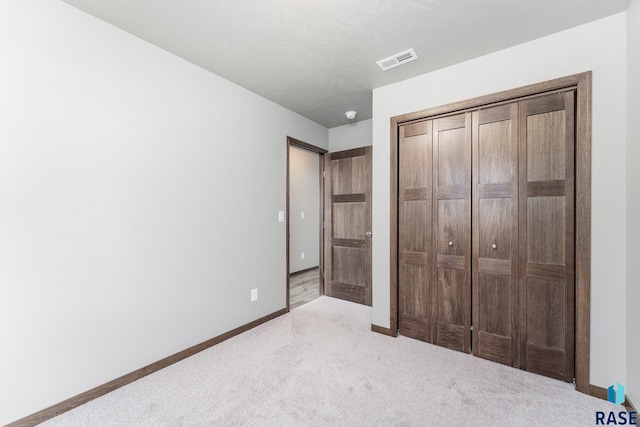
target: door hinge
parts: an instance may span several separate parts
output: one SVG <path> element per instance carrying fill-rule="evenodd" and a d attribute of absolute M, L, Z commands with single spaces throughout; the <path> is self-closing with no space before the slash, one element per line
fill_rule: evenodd
<path fill-rule="evenodd" d="M 470 330 L 473 331 L 474 329 L 473 324 L 471 327 L 470 325 Z"/>
<path fill-rule="evenodd" d="M 326 171 L 323 171 L 323 178 L 326 178 Z"/>

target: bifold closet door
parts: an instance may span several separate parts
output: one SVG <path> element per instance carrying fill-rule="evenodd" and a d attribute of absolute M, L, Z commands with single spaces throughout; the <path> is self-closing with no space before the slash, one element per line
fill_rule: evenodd
<path fill-rule="evenodd" d="M 517 316 L 518 208 L 518 103 L 514 103 L 473 112 L 473 160 L 472 164 L 473 184 L 472 228 L 473 232 L 473 272 L 472 276 L 473 300 L 473 354 L 477 356 L 512 366 L 518 366 Z"/>
<path fill-rule="evenodd" d="M 471 274 L 470 270 L 471 258 L 471 112 L 433 120 L 433 221 L 435 282 L 432 291 L 432 336 L 434 344 L 469 353 L 471 346 Z"/>
<path fill-rule="evenodd" d="M 520 368 L 572 382 L 574 371 L 574 152 L 574 92 L 565 92 L 522 101 L 519 106 L 520 148 L 519 179 L 519 220 L 520 246 L 519 279 L 520 303 L 519 310 Z"/>
<path fill-rule="evenodd" d="M 399 284 L 399 331 L 402 335 L 431 342 L 431 288 L 433 267 L 432 262 L 433 243 L 432 238 L 432 122 L 427 121 L 399 127 L 399 211 L 399 270 L 398 274 Z"/>
<path fill-rule="evenodd" d="M 574 375 L 575 249 L 575 129 L 575 92 L 571 90 L 485 108 L 475 111 L 399 126 L 398 190 L 399 326 L 401 334 L 464 352 L 473 351 L 474 355 L 551 377 L 572 381 Z"/>

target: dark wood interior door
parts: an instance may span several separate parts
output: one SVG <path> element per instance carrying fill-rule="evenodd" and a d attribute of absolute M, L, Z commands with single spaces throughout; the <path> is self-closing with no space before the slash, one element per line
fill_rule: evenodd
<path fill-rule="evenodd" d="M 473 112 L 472 161 L 473 185 L 472 227 L 473 235 L 473 271 L 472 275 L 473 301 L 473 355 L 516 367 L 518 363 L 517 321 L 518 303 L 518 256 L 518 103 L 513 103 Z"/>
<path fill-rule="evenodd" d="M 468 353 L 471 348 L 471 226 L 471 112 L 433 120 L 433 225 L 434 247 L 434 288 L 432 292 L 432 330 L 433 342 L 439 345 Z"/>
<path fill-rule="evenodd" d="M 520 203 L 519 223 L 520 237 L 519 264 L 520 288 L 520 368 L 572 382 L 574 371 L 574 150 L 574 92 L 566 92 L 531 99 L 520 103 L 519 125 L 520 129 L 520 161 L 519 165 Z"/>
<path fill-rule="evenodd" d="M 425 341 L 432 342 L 431 329 L 431 286 L 433 278 L 433 259 L 432 222 L 432 165 L 433 161 L 432 150 L 432 121 L 427 121 L 399 127 L 399 196 L 398 217 L 399 237 L 399 269 L 398 273 L 399 289 L 399 334 Z"/>
<path fill-rule="evenodd" d="M 325 155 L 325 242 L 325 272 L 325 294 L 332 297 L 343 299 L 370 306 L 372 301 L 371 280 L 371 182 L 372 165 L 371 147 L 369 146 Z"/>

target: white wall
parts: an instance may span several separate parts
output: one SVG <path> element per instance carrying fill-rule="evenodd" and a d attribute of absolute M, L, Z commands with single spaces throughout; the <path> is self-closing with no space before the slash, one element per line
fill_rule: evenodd
<path fill-rule="evenodd" d="M 329 151 L 334 152 L 342 151 L 354 148 L 358 148 L 372 145 L 372 119 L 369 119 L 329 129 L 328 131 Z"/>
<path fill-rule="evenodd" d="M 319 266 L 320 255 L 319 251 L 320 245 L 320 187 L 319 177 L 320 173 L 319 154 L 300 148 L 292 146 L 290 150 L 290 274 L 306 269 Z M 301 260 L 301 253 L 305 254 L 305 258 Z"/>
<path fill-rule="evenodd" d="M 63 3 L 45 0 L 2 0 L 0 8 L 0 298 L 0 425 L 16 420 L 165 357 L 285 307 L 285 223 L 278 223 L 278 210 L 285 210 L 287 134 L 327 149 L 327 129 Z M 259 286 L 259 301 L 250 303 L 250 288 Z"/>
<path fill-rule="evenodd" d="M 640 255 L 640 192 L 638 188 L 640 184 L 640 147 L 638 135 L 640 135 L 640 72 L 640 0 L 632 0 L 627 13 L 628 51 L 628 82 L 627 141 L 627 295 L 626 301 L 627 317 L 627 394 L 636 407 L 640 409 Z"/>
<path fill-rule="evenodd" d="M 373 246 L 373 324 L 389 327 L 389 294 L 390 162 L 389 119 L 394 116 L 581 72 L 593 70 L 592 183 L 592 274 L 591 383 L 605 387 L 616 381 L 624 382 L 626 378 L 625 322 L 626 254 L 625 248 L 626 232 L 626 178 L 625 174 L 626 124 L 626 14 L 622 13 L 559 33 L 401 82 L 374 90 L 373 121 L 373 225 L 375 238 Z"/>

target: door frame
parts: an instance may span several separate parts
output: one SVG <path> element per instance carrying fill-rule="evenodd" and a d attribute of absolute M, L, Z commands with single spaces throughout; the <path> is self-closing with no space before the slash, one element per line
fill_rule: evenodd
<path fill-rule="evenodd" d="M 290 214 L 290 149 L 292 146 L 310 151 L 319 154 L 319 200 L 320 204 L 319 215 L 320 220 L 318 224 L 319 228 L 319 291 L 320 295 L 324 295 L 324 237 L 323 233 L 324 215 L 324 156 L 329 151 L 289 136 L 287 136 L 286 141 L 286 209 L 285 213 L 286 231 L 286 311 L 290 313 Z"/>
<path fill-rule="evenodd" d="M 390 236 L 390 331 L 395 336 L 398 330 L 398 186 L 398 126 L 442 116 L 474 110 L 489 105 L 493 106 L 561 90 L 574 89 L 576 93 L 576 109 L 575 186 L 575 363 L 575 378 L 576 390 L 586 394 L 597 392 L 590 384 L 590 277 L 591 233 L 591 119 L 592 71 L 581 73 L 483 96 L 390 118 L 391 163 Z"/>

